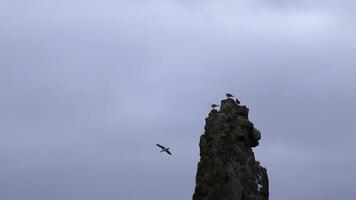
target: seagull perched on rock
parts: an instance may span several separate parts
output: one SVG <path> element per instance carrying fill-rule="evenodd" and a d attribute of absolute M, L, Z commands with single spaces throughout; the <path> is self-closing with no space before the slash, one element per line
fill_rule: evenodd
<path fill-rule="evenodd" d="M 219 106 L 220 105 L 210 103 L 211 108 L 213 108 L 213 109 Z"/>
<path fill-rule="evenodd" d="M 239 104 L 240 104 L 240 102 L 236 97 L 236 103 Z"/>
<path fill-rule="evenodd" d="M 229 93 L 226 93 L 226 97 L 231 98 L 235 96 Z"/>
<path fill-rule="evenodd" d="M 157 146 L 161 148 L 160 154 L 162 152 L 166 152 L 167 154 L 172 155 L 170 151 L 168 150 L 171 148 L 167 148 L 159 144 L 156 144 Z"/>

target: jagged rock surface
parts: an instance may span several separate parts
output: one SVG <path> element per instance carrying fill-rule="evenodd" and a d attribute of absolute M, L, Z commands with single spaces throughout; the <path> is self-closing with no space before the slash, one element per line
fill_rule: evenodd
<path fill-rule="evenodd" d="M 209 115 L 206 119 L 205 131 L 200 140 L 200 155 L 201 159 L 198 165 L 198 170 L 196 176 L 196 185 L 193 200 L 268 200 L 269 192 L 267 170 L 261 166 L 255 159 L 252 147 L 258 146 L 261 135 L 259 130 L 255 128 L 253 123 L 249 121 L 248 116 L 249 109 L 245 106 L 241 106 L 234 100 L 229 98 L 222 100 L 220 110 L 212 109 Z"/>

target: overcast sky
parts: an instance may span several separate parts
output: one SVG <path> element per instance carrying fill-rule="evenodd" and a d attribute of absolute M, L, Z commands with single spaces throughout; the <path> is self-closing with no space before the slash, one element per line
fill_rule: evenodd
<path fill-rule="evenodd" d="M 226 92 L 231 92 L 250 108 L 250 119 L 262 133 L 261 145 L 254 149 L 257 158 L 268 170 L 271 200 L 354 200 L 356 180 L 356 122 L 355 90 L 356 80 L 356 2 L 351 0 L 338 1 L 326 0 L 126 0 L 73 0 L 52 1 L 30 0 L 0 0 L 0 199 L 5 200 L 125 200 L 190 200 L 195 186 L 195 177 L 199 155 L 199 138 L 202 133 L 210 102 L 218 104 Z M 157 142 L 171 147 L 173 156 L 158 154 Z"/>

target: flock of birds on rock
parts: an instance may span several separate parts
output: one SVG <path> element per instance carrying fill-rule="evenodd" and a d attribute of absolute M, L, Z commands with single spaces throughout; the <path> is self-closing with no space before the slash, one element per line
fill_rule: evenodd
<path fill-rule="evenodd" d="M 168 148 L 162 145 L 158 144 L 156 144 L 160 149 L 161 147 L 161 149 L 160 153 L 164 152 L 170 155 L 172 155 L 172 153 L 168 150 L 171 148 Z M 215 108 L 219 107 L 219 105 L 212 103 L 210 103 L 211 108 L 215 109 Z M 226 97 L 229 98 L 234 98 L 235 96 L 229 93 L 226 93 Z M 236 97 L 236 100 L 237 104 L 240 104 L 240 102 Z"/>
<path fill-rule="evenodd" d="M 211 108 L 215 109 L 216 108 L 220 106 L 218 104 L 210 103 Z M 226 93 L 226 97 L 229 98 L 234 98 L 235 96 L 229 93 Z M 240 102 L 236 97 L 236 103 L 239 104 L 240 104 Z"/>

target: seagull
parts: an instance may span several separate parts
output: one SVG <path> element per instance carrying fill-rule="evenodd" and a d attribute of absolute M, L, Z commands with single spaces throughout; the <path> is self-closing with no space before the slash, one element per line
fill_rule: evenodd
<path fill-rule="evenodd" d="M 162 149 L 160 152 L 161 154 L 161 152 L 165 152 L 170 155 L 172 155 L 170 151 L 168 150 L 171 148 L 167 148 L 159 144 L 155 144 Z"/>
<path fill-rule="evenodd" d="M 219 106 L 220 105 L 215 104 L 211 104 L 210 102 L 211 109 L 212 107 L 213 109 Z"/>
<path fill-rule="evenodd" d="M 240 102 L 236 97 L 236 103 L 239 104 L 240 104 Z"/>
<path fill-rule="evenodd" d="M 233 97 L 235 96 L 229 93 L 226 93 L 226 97 L 230 98 Z"/>

